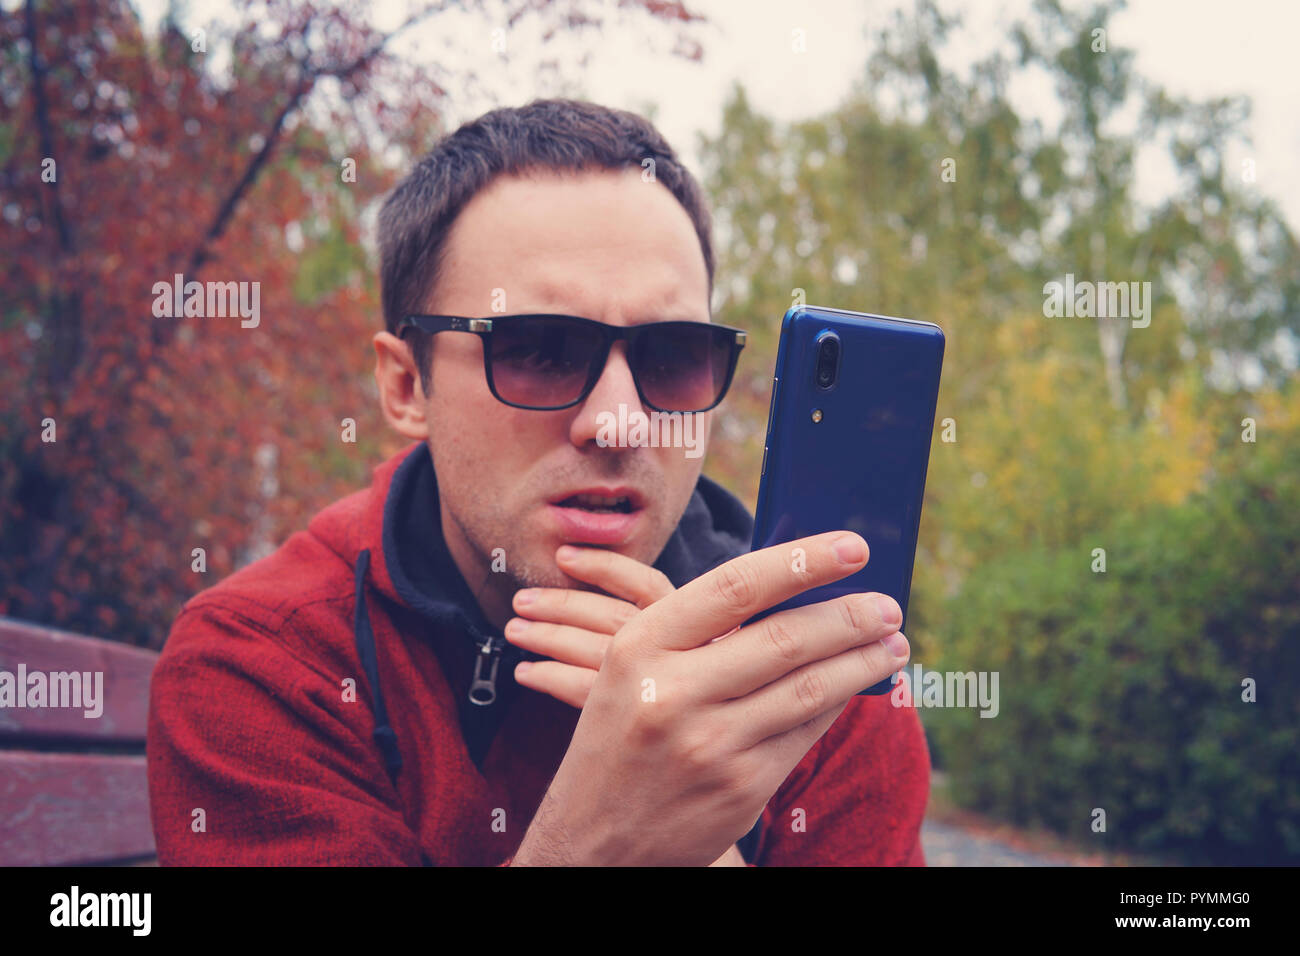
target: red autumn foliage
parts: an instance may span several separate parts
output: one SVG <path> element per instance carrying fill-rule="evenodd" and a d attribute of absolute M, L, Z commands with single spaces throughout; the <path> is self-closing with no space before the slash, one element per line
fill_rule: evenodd
<path fill-rule="evenodd" d="M 0 309 L 0 583 L 0 613 L 131 643 L 159 646 L 181 602 L 300 528 L 315 510 L 363 482 L 370 466 L 397 446 L 385 433 L 372 392 L 369 338 L 382 324 L 375 264 L 362 249 L 363 214 L 440 132 L 445 72 L 399 59 L 359 5 L 245 1 L 227 36 L 204 35 L 204 52 L 172 23 L 149 37 L 126 2 L 42 3 L 0 13 L 0 257 L 4 285 Z M 179 273 L 189 282 L 259 282 L 260 321 L 247 329 L 238 317 L 156 317 L 154 285 Z M 519 0 L 507 22 L 532 14 L 559 24 L 590 23 L 582 4 Z M 665 22 L 696 20 L 678 3 L 642 0 L 640 7 Z M 205 59 L 221 40 L 229 43 L 230 67 L 218 74 Z M 413 9 L 412 24 L 435 18 L 445 4 Z M 355 420 L 356 444 L 341 440 L 346 418 Z M 205 549 L 206 572 L 193 570 L 196 548 Z M 355 161 L 355 181 L 344 181 L 344 159 Z M 382 154 L 397 146 L 400 162 Z"/>

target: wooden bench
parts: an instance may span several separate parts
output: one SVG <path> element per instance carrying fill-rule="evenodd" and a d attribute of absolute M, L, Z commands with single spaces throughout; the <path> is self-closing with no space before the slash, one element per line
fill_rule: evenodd
<path fill-rule="evenodd" d="M 72 634 L 0 617 L 0 866 L 79 864 L 150 864 L 155 854 L 147 789 L 145 746 L 149 680 L 158 655 L 153 651 Z M 4 683 L 20 695 L 28 689 L 17 685 L 20 668 L 27 676 L 78 673 L 102 674 L 100 716 L 88 718 L 83 707 L 49 706 L 71 699 L 79 682 L 59 677 L 59 700 L 52 699 L 47 687 L 46 706 L 19 707 L 4 696 Z"/>

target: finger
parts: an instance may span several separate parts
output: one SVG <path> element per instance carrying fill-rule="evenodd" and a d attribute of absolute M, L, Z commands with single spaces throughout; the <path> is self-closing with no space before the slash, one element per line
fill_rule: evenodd
<path fill-rule="evenodd" d="M 511 618 L 504 630 L 505 638 L 518 647 L 561 662 L 598 671 L 606 650 L 611 639 L 609 635 L 584 629 L 544 622 L 535 622 L 520 618 Z"/>
<path fill-rule="evenodd" d="M 642 609 L 674 591 L 672 583 L 662 571 L 615 551 L 598 548 L 588 548 L 566 545 L 557 549 L 557 564 L 563 572 L 581 581 L 598 587 L 609 595 L 629 601 Z"/>
<path fill-rule="evenodd" d="M 689 652 L 691 673 L 698 676 L 700 694 L 704 700 L 725 700 L 746 695 L 807 664 L 828 658 L 895 633 L 903 621 L 900 607 L 893 598 L 875 592 L 852 594 L 806 606 L 778 612 L 740 629 L 729 640 L 710 643 Z"/>
<path fill-rule="evenodd" d="M 855 701 L 860 701 L 864 698 L 852 697 L 847 701 L 784 734 L 779 734 L 762 741 L 751 749 L 750 754 L 757 758 L 762 764 L 781 768 L 797 766 L 812 746 L 823 736 L 846 709 Z"/>
<path fill-rule="evenodd" d="M 910 649 L 905 637 L 899 632 L 883 640 L 874 641 L 800 668 L 745 697 L 725 705 L 736 708 L 734 721 L 740 733 L 739 746 L 748 749 L 772 737 L 787 733 L 812 721 L 829 710 L 842 707 L 852 696 L 895 673 L 908 659 Z M 892 648 L 896 638 L 899 650 L 897 654 Z"/>
<path fill-rule="evenodd" d="M 800 539 L 739 556 L 698 577 L 641 612 L 638 621 L 638 636 L 655 647 L 668 650 L 683 650 L 699 646 L 745 622 L 758 613 L 814 587 L 831 583 L 859 571 L 868 561 L 867 543 L 856 533 L 836 531 Z"/>
<path fill-rule="evenodd" d="M 522 662 L 515 668 L 515 681 L 525 687 L 546 694 L 579 709 L 584 706 L 597 674 L 595 670 L 569 665 L 554 661 Z"/>
<path fill-rule="evenodd" d="M 530 620 L 564 624 L 606 634 L 613 634 L 638 613 L 638 608 L 629 602 L 598 593 L 564 588 L 530 588 L 516 592 L 513 601 L 515 613 Z"/>

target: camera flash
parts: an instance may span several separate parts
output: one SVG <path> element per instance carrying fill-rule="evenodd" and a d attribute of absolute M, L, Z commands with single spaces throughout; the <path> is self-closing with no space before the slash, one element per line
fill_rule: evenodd
<path fill-rule="evenodd" d="M 823 413 L 821 409 L 813 409 L 811 416 L 813 423 L 819 423 L 823 418 Z"/>

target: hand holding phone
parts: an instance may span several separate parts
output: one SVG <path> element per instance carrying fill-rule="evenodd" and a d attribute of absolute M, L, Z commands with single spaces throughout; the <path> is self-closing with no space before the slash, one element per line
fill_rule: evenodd
<path fill-rule="evenodd" d="M 808 306 L 789 309 L 784 317 L 778 353 L 752 547 L 756 550 L 823 532 L 841 529 L 856 532 L 868 542 L 869 561 L 861 571 L 833 584 L 811 589 L 765 613 L 825 601 L 848 593 L 874 591 L 893 597 L 901 609 L 905 625 L 945 342 L 942 330 L 932 323 Z M 887 679 L 861 693 L 876 695 L 889 693 L 893 679 Z M 798 573 L 799 554 L 790 554 L 792 572 Z"/>
<path fill-rule="evenodd" d="M 880 617 L 877 602 L 858 594 L 784 611 L 750 624 L 755 615 L 813 586 L 832 584 L 861 570 L 868 558 L 864 540 L 852 533 L 833 532 L 734 557 L 641 609 L 611 637 L 577 722 L 568 749 L 515 856 L 516 864 L 699 866 L 710 864 L 750 831 L 777 790 L 863 686 L 901 667 L 907 656 L 907 642 Z M 797 547 L 806 554 L 806 570 L 798 576 L 790 574 L 786 548 Z"/>

